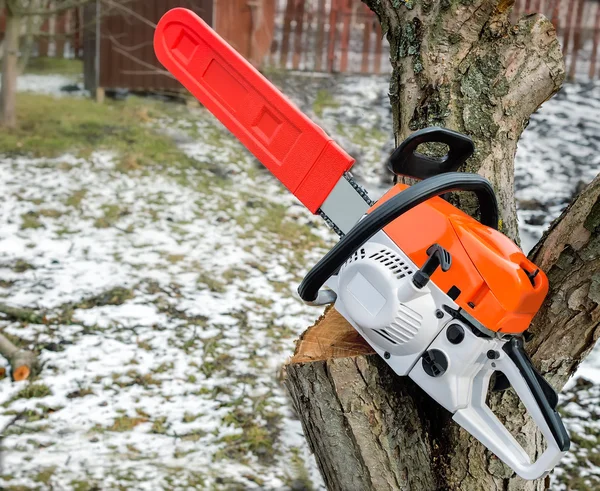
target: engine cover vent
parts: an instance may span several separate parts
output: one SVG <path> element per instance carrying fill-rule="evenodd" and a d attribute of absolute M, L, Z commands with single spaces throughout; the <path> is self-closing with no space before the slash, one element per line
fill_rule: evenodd
<path fill-rule="evenodd" d="M 368 257 L 381 263 L 389 269 L 394 274 L 397 279 L 401 279 L 414 273 L 411 267 L 389 249 L 383 249 Z"/>
<path fill-rule="evenodd" d="M 423 318 L 420 314 L 405 305 L 401 304 L 398 307 L 398 311 L 394 320 L 387 328 L 373 330 L 389 342 L 395 345 L 401 345 L 410 341 L 411 341 L 418 332 L 421 326 Z"/>
<path fill-rule="evenodd" d="M 353 253 L 350 257 L 346 260 L 345 265 L 346 266 L 360 259 L 361 260 L 365 258 L 366 256 L 366 252 L 364 248 L 361 248 Z"/>

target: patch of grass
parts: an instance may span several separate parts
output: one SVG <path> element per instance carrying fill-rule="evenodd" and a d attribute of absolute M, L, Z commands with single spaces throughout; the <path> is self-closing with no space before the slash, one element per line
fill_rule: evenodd
<path fill-rule="evenodd" d="M 598 438 L 590 439 L 586 438 L 576 433 L 571 433 L 571 441 L 581 448 L 585 448 L 591 450 L 597 448 L 598 444 Z"/>
<path fill-rule="evenodd" d="M 39 214 L 35 212 L 31 211 L 21 215 L 21 230 L 42 228 L 44 226 L 39 219 Z"/>
<path fill-rule="evenodd" d="M 180 178 L 181 182 L 190 185 L 190 181 L 187 177 L 187 169 L 206 168 L 207 164 L 202 164 L 186 155 L 170 137 L 153 128 L 151 123 L 165 117 L 170 109 L 167 103 L 134 97 L 130 97 L 124 102 L 110 101 L 100 104 L 86 98 L 63 98 L 59 100 L 51 96 L 19 92 L 17 99 L 18 123 L 16 128 L 0 132 L 0 148 L 5 155 L 31 155 L 37 157 L 57 157 L 67 151 L 86 158 L 95 150 L 109 150 L 118 154 L 117 170 L 128 172 L 132 170 L 146 172 L 162 170 Z M 206 181 L 195 175 L 194 186 L 205 189 L 216 177 L 206 175 Z"/>
<path fill-rule="evenodd" d="M 65 205 L 79 209 L 83 200 L 87 193 L 87 189 L 82 189 L 74 192 L 65 200 Z"/>
<path fill-rule="evenodd" d="M 113 423 L 108 429 L 110 431 L 117 432 L 121 432 L 130 431 L 137 426 L 148 421 L 148 419 L 144 417 L 138 417 L 120 416 L 115 419 Z"/>
<path fill-rule="evenodd" d="M 281 245 L 286 246 L 283 250 L 301 254 L 318 247 L 323 248 L 325 247 L 324 241 L 313 232 L 312 228 L 308 225 L 303 225 L 298 223 L 289 216 L 289 209 L 284 205 L 273 203 L 265 203 L 265 206 L 260 209 L 253 212 L 259 214 L 260 218 L 255 228 L 245 234 L 240 235 L 256 238 L 258 230 L 272 234 L 276 237 L 276 240 L 268 241 L 264 244 L 265 249 L 271 247 L 275 250 L 282 250 Z M 237 223 L 242 226 L 250 221 L 249 210 L 243 209 L 235 218 Z M 249 263 L 250 266 L 255 267 L 262 272 L 266 272 L 265 267 L 257 267 L 256 263 Z"/>
<path fill-rule="evenodd" d="M 337 132 L 351 140 L 355 144 L 362 147 L 372 147 L 374 142 L 382 143 L 386 141 L 387 135 L 377 127 L 368 128 L 360 125 L 346 125 L 338 124 L 336 127 Z M 447 151 L 442 154 L 445 155 Z"/>
<path fill-rule="evenodd" d="M 113 305 L 121 305 L 134 297 L 133 290 L 122 287 L 115 287 L 99 294 L 82 300 L 73 305 L 75 308 L 88 309 L 100 306 Z"/>
<path fill-rule="evenodd" d="M 54 209 L 40 209 L 38 212 L 40 216 L 46 217 L 49 218 L 58 218 L 60 217 L 64 214 L 58 210 Z"/>
<path fill-rule="evenodd" d="M 122 374 L 113 374 L 113 378 L 114 384 L 121 388 L 134 386 L 135 385 L 139 385 L 147 389 L 152 386 L 158 386 L 162 385 L 162 381 L 154 378 L 151 373 L 145 374 L 141 374 L 136 370 L 128 370 L 125 375 L 127 376 L 125 380 L 121 380 Z"/>
<path fill-rule="evenodd" d="M 300 450 L 295 447 L 291 449 L 292 454 L 290 461 L 290 465 L 294 473 L 294 474 L 290 479 L 288 485 L 293 489 L 302 489 L 306 491 L 311 491 L 313 488 L 309 473 L 307 469 L 304 461 L 300 455 Z"/>
<path fill-rule="evenodd" d="M 232 267 L 222 273 L 221 277 L 228 283 L 230 283 L 237 279 L 243 281 L 249 278 L 249 274 L 246 270 L 236 267 Z"/>
<path fill-rule="evenodd" d="M 204 272 L 199 274 L 197 280 L 197 284 L 204 286 L 212 292 L 217 293 L 225 293 L 227 284 L 221 281 L 214 275 L 209 274 Z"/>
<path fill-rule="evenodd" d="M 274 445 L 279 433 L 277 423 L 281 417 L 278 413 L 265 411 L 259 407 L 255 407 L 251 412 L 237 406 L 229 413 L 223 417 L 222 423 L 227 426 L 233 426 L 242 430 L 242 432 L 222 437 L 220 441 L 226 445 L 216 456 L 216 459 L 226 457 L 236 460 L 241 459 L 249 452 L 254 453 L 262 462 L 268 462 L 272 460 L 274 456 Z M 266 420 L 266 424 L 259 424 L 255 418 L 259 415 Z"/>
<path fill-rule="evenodd" d="M 317 93 L 315 99 L 313 103 L 313 110 L 317 116 L 321 117 L 325 108 L 335 108 L 339 107 L 339 102 L 334 99 L 330 92 L 324 89 L 320 89 Z"/>
<path fill-rule="evenodd" d="M 51 389 L 47 385 L 40 383 L 31 383 L 22 389 L 14 396 L 13 396 L 12 400 L 22 399 L 41 398 L 51 395 L 52 393 Z"/>
<path fill-rule="evenodd" d="M 169 370 L 173 369 L 174 365 L 173 361 L 169 363 L 164 362 L 151 370 L 154 373 L 164 373 L 168 371 Z"/>
<path fill-rule="evenodd" d="M 66 397 L 69 399 L 81 398 L 90 395 L 95 395 L 94 391 L 90 388 L 82 388 L 75 391 L 69 393 Z"/>
<path fill-rule="evenodd" d="M 151 433 L 160 434 L 166 434 L 168 426 L 166 423 L 167 422 L 167 418 L 163 416 L 156 419 L 153 422 L 151 430 Z"/>
<path fill-rule="evenodd" d="M 152 346 L 148 341 L 142 340 L 141 341 L 137 341 L 137 343 L 138 347 L 146 351 L 152 351 Z"/>
<path fill-rule="evenodd" d="M 25 73 L 36 74 L 51 74 L 74 75 L 83 75 L 83 61 L 78 59 L 73 59 L 49 57 L 37 57 L 33 58 L 30 58 L 25 69 Z"/>
<path fill-rule="evenodd" d="M 199 417 L 202 415 L 200 414 L 193 414 L 186 411 L 184 414 L 182 421 L 185 423 L 190 423 L 194 421 Z"/>
<path fill-rule="evenodd" d="M 590 462 L 595 466 L 599 467 L 600 465 L 600 453 L 598 453 L 594 451 L 593 451 L 589 453 L 587 457 Z"/>
<path fill-rule="evenodd" d="M 168 262 L 172 263 L 170 264 L 175 264 L 184 260 L 186 256 L 183 254 L 168 254 L 166 258 Z"/>
<path fill-rule="evenodd" d="M 96 491 L 100 489 L 99 483 L 95 481 L 79 480 L 74 480 L 69 483 L 74 491 Z"/>
<path fill-rule="evenodd" d="M 234 357 L 227 353 L 223 353 L 215 356 L 212 356 L 210 360 L 205 360 L 199 368 L 199 369 L 205 376 L 206 378 L 210 378 L 214 374 L 221 371 L 226 371 L 230 367 L 234 360 Z"/>
<path fill-rule="evenodd" d="M 269 299 L 261 297 L 255 296 L 251 296 L 253 297 L 248 297 L 248 300 L 258 305 L 259 306 L 269 309 L 273 306 L 274 302 L 272 299 Z"/>
<path fill-rule="evenodd" d="M 121 208 L 119 205 L 109 204 L 111 205 L 102 205 L 103 216 L 96 219 L 93 225 L 97 228 L 108 228 L 116 224 L 120 218 L 129 214 L 130 212 L 126 209 Z"/>
<path fill-rule="evenodd" d="M 12 270 L 17 273 L 21 273 L 26 271 L 29 270 L 35 269 L 35 267 L 29 263 L 23 260 L 19 259 L 14 263 L 13 267 L 12 265 Z"/>
<path fill-rule="evenodd" d="M 54 465 L 49 467 L 45 467 L 38 471 L 36 475 L 33 476 L 33 480 L 36 482 L 41 483 L 48 485 L 51 479 L 55 472 L 56 468 Z"/>

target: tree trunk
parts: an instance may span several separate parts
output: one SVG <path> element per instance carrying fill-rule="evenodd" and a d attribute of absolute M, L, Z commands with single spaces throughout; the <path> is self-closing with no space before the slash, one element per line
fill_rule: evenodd
<path fill-rule="evenodd" d="M 16 102 L 18 67 L 18 59 L 21 18 L 11 14 L 7 8 L 6 13 L 6 26 L 4 44 L 4 52 L 2 60 L 2 72 L 0 92 L 0 125 L 6 127 L 14 127 L 16 124 Z"/>
<path fill-rule="evenodd" d="M 518 241 L 518 232 L 514 194 L 514 157 L 519 137 L 533 112 L 558 90 L 564 79 L 564 64 L 554 28 L 548 20 L 539 15 L 524 16 L 515 26 L 510 23 L 509 16 L 512 0 L 461 0 L 456 2 L 425 0 L 421 2 L 389 0 L 364 0 L 376 12 L 390 43 L 390 58 L 393 69 L 390 92 L 397 143 L 415 130 L 429 126 L 446 126 L 473 137 L 477 151 L 462 170 L 480 173 L 491 181 L 495 188 L 500 203 L 503 233 Z M 474 213 L 474 202 L 462 196 L 461 208 Z"/>
<path fill-rule="evenodd" d="M 462 170 L 481 173 L 492 182 L 498 197 L 504 233 L 518 241 L 514 185 L 514 158 L 517 142 L 532 113 L 558 90 L 564 78 L 564 63 L 553 25 L 541 15 L 527 15 L 512 26 L 508 18 L 511 0 L 438 1 L 364 0 L 377 14 L 390 43 L 393 72 L 390 89 L 396 137 L 398 143 L 415 130 L 429 126 L 445 126 L 470 135 L 478 149 Z M 451 420 L 451 415 L 420 390 L 409 378 L 396 376 L 333 308 L 300 338 L 294 357 L 286 367 L 286 384 L 329 490 L 445 489 L 467 491 L 481 489 L 540 490 L 546 488 L 548 480 L 524 481 Z M 561 388 L 597 340 L 600 312 L 600 178 L 596 179 L 557 220 L 529 256 L 549 275 L 551 289 L 530 330 L 534 338 L 526 345 L 535 364 L 557 390 Z M 530 455 L 540 454 L 542 439 L 512 390 L 490 395 L 489 405 Z M 476 204 L 467 196 L 453 196 L 454 202 L 470 214 L 477 215 Z"/>

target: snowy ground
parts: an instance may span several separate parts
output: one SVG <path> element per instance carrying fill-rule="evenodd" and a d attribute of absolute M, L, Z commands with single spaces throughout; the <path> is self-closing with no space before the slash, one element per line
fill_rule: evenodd
<path fill-rule="evenodd" d="M 334 243 L 335 237 L 319 220 L 312 217 L 204 110 L 181 107 L 148 124 L 168 133 L 196 164 L 174 163 L 157 173 L 135 168 L 123 172 L 118 155 L 100 150 L 85 158 L 69 154 L 51 160 L 0 156 L 2 206 L 0 210 L 0 302 L 36 309 L 47 316 L 42 324 L 1 320 L 0 328 L 40 350 L 44 366 L 41 377 L 31 385 L 0 380 L 0 428 L 5 427 L 0 488 L 13 489 L 300 489 L 320 486 L 320 478 L 277 376 L 296 338 L 322 311 L 302 305 L 294 291 L 303 273 Z M 527 208 L 520 211 L 524 243 L 528 248 L 581 185 L 598 173 L 600 86 L 570 86 L 535 115 L 520 144 L 517 161 L 517 197 Z M 377 197 L 387 185 L 380 168 L 393 145 L 386 79 L 352 77 L 341 79 L 290 76 L 277 83 L 357 158 L 356 176 Z M 569 427 L 588 437 L 600 412 L 598 386 L 581 381 L 566 395 Z M 572 476 L 597 484 L 600 477 L 593 448 L 580 438 L 559 474 L 574 483 Z M 25 76 L 20 81 L 22 89 L 55 92 L 58 82 Z M 592 376 L 600 366 L 599 354 L 590 356 L 583 369 Z"/>

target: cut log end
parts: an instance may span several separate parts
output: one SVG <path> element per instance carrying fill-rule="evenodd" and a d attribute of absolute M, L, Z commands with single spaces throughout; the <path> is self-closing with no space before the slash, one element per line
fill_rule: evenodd
<path fill-rule="evenodd" d="M 30 367 L 26 365 L 20 365 L 22 366 L 15 367 L 12 371 L 12 373 L 14 381 L 23 381 L 28 379 L 31 373 Z"/>
<path fill-rule="evenodd" d="M 298 341 L 294 355 L 289 362 L 289 364 L 303 363 L 327 360 L 333 358 L 353 357 L 354 356 L 374 354 L 375 352 L 361 336 L 334 307 L 330 307 L 319 320 L 302 335 Z"/>

